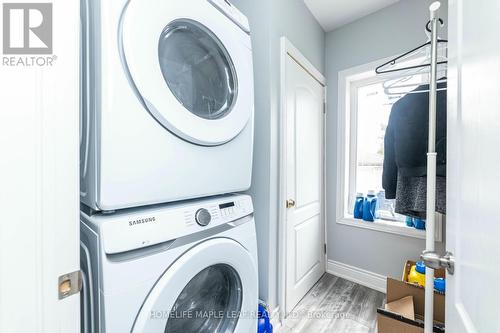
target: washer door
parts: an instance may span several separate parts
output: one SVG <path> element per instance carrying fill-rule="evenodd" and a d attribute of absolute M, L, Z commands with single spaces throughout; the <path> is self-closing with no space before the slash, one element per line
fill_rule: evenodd
<path fill-rule="evenodd" d="M 193 143 L 204 145 L 218 145 L 232 140 L 243 130 L 252 115 L 253 105 L 253 73 L 251 51 L 242 40 L 242 31 L 207 1 L 167 1 L 163 0 L 147 1 L 130 0 L 123 14 L 121 24 L 121 43 L 123 59 L 130 78 L 146 108 L 160 124 L 178 136 Z"/>
<path fill-rule="evenodd" d="M 256 322 L 255 313 L 257 308 L 258 290 L 258 280 L 256 264 L 246 249 L 236 242 L 225 238 L 217 238 L 199 244 L 180 257 L 159 279 L 145 301 L 136 319 L 132 332 L 137 333 L 211 332 L 216 333 L 249 332 Z"/>

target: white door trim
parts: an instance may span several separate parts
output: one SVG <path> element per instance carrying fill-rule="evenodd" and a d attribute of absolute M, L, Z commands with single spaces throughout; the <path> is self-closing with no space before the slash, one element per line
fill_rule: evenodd
<path fill-rule="evenodd" d="M 280 322 L 284 321 L 286 308 L 286 260 L 282 259 L 287 257 L 286 240 L 286 208 L 284 204 L 286 200 L 286 152 L 285 145 L 286 139 L 285 135 L 286 121 L 286 57 L 290 56 L 316 80 L 325 88 L 324 99 L 325 97 L 324 106 L 323 128 L 326 124 L 325 118 L 326 114 L 326 79 L 294 45 L 283 35 L 280 39 L 280 117 L 279 124 L 280 128 L 279 155 L 279 191 L 278 214 L 278 284 L 279 318 Z M 325 197 L 326 197 L 325 184 L 326 184 L 325 173 L 326 168 L 325 164 L 326 160 L 325 139 L 325 129 L 324 127 L 323 144 L 323 182 L 322 217 L 325 227 L 325 243 L 327 245 Z"/>

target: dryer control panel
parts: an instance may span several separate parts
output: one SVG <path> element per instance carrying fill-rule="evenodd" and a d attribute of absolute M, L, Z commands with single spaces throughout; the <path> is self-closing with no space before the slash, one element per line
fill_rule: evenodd
<path fill-rule="evenodd" d="M 111 254 L 124 252 L 157 244 L 194 234 L 205 230 L 236 221 L 253 213 L 253 206 L 251 197 L 247 195 L 227 195 L 217 197 L 155 206 L 150 208 L 146 207 L 123 212 L 118 212 L 111 215 L 95 215 L 89 218 L 89 221 L 101 230 L 105 253 Z"/>

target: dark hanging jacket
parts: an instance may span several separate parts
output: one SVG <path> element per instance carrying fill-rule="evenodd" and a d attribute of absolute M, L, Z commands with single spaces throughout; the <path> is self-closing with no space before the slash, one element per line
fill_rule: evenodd
<path fill-rule="evenodd" d="M 423 93 L 411 93 L 404 96 L 393 105 L 385 135 L 384 144 L 383 186 L 387 199 L 396 199 L 396 193 L 398 177 L 422 177 L 426 176 L 427 168 L 429 105 L 429 92 Z M 437 163 L 437 176 L 446 177 L 446 128 L 447 124 L 446 117 L 446 90 L 437 91 L 437 116 L 436 141 Z M 421 85 L 414 90 L 428 90 L 430 85 Z M 447 83 L 440 83 L 437 88 L 445 88 Z"/>

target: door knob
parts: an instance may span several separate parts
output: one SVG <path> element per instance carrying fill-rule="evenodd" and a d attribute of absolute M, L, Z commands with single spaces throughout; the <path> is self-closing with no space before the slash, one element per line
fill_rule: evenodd
<path fill-rule="evenodd" d="M 428 251 L 423 251 L 420 257 L 424 262 L 426 266 L 433 269 L 446 268 L 449 274 L 454 275 L 454 270 L 455 260 L 453 254 L 450 252 L 448 252 L 443 256 L 438 255 L 436 252 Z"/>
<path fill-rule="evenodd" d="M 295 201 L 292 199 L 288 199 L 286 202 L 286 208 L 291 208 L 295 206 Z"/>

